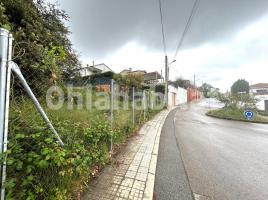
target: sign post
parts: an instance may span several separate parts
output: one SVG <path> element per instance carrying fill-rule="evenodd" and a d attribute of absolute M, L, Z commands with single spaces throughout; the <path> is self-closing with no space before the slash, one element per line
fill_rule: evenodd
<path fill-rule="evenodd" d="M 254 114 L 251 110 L 245 110 L 244 112 L 244 116 L 247 120 L 251 120 L 253 118 Z"/>

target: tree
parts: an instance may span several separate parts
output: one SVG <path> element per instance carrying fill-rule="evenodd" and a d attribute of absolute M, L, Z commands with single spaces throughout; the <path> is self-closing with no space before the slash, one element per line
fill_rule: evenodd
<path fill-rule="evenodd" d="M 243 109 L 241 108 L 250 109 L 256 109 L 256 104 L 257 102 L 255 98 L 249 94 L 237 95 L 239 94 L 232 94 L 226 95 L 222 94 L 218 94 L 218 95 L 217 99 L 225 105 L 224 107 L 226 108 L 237 109 Z"/>
<path fill-rule="evenodd" d="M 209 93 L 213 87 L 209 84 L 205 83 L 203 83 L 200 89 L 203 93 L 205 98 L 209 98 Z"/>
<path fill-rule="evenodd" d="M 234 94 L 244 93 L 247 94 L 249 93 L 249 82 L 244 79 L 240 79 L 235 82 L 233 84 L 231 88 L 231 93 Z"/>
<path fill-rule="evenodd" d="M 179 87 L 186 89 L 187 89 L 187 88 L 192 86 L 189 80 L 184 80 L 184 79 L 180 77 L 181 78 L 178 78 L 174 81 L 172 83 L 176 88 Z"/>
<path fill-rule="evenodd" d="M 120 74 L 115 74 L 113 78 L 120 84 L 125 85 L 127 87 L 135 87 L 140 89 L 141 87 L 142 89 L 143 77 L 144 79 L 143 75 L 135 74 L 130 74 L 123 76 Z"/>
<path fill-rule="evenodd" d="M 68 37 L 70 32 L 65 26 L 64 21 L 68 20 L 68 16 L 64 11 L 59 9 L 53 4 L 47 3 L 43 0 L 0 0 L 0 26 L 10 30 L 14 37 L 14 53 L 13 58 L 20 67 L 30 86 L 36 91 L 40 90 L 40 83 L 47 83 L 47 86 L 53 76 L 61 80 L 69 77 L 74 68 L 79 67 L 79 62 L 76 54 Z"/>

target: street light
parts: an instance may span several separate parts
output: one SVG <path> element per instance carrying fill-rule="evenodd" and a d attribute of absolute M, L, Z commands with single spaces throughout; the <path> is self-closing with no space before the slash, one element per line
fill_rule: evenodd
<path fill-rule="evenodd" d="M 169 66 L 173 63 L 177 61 L 175 59 L 167 65 L 169 65 Z"/>

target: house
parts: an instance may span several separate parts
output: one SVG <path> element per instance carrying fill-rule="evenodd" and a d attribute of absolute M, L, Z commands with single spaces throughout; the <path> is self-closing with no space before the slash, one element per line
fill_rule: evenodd
<path fill-rule="evenodd" d="M 172 85 L 168 85 L 168 106 L 171 107 L 176 106 L 177 104 L 177 100 L 176 102 L 177 98 L 177 94 L 178 92 L 177 88 Z"/>
<path fill-rule="evenodd" d="M 138 70 L 132 71 L 132 68 L 128 68 L 130 69 L 125 69 L 119 73 L 123 76 L 128 75 L 142 75 L 146 74 L 146 71 L 144 70 Z"/>
<path fill-rule="evenodd" d="M 143 84 L 149 86 L 154 86 L 156 85 L 164 82 L 164 78 L 156 71 L 154 72 L 150 72 L 148 73 L 144 70 L 137 70 L 133 71 L 130 67 L 129 69 L 125 69 L 119 73 L 123 76 L 130 75 L 139 75 L 143 76 Z"/>
<path fill-rule="evenodd" d="M 149 85 L 155 85 L 161 83 L 165 82 L 164 81 L 164 79 L 156 70 L 155 72 L 151 72 L 147 73 L 144 74 L 144 84 Z"/>
<path fill-rule="evenodd" d="M 95 65 L 93 65 L 91 66 L 87 64 L 86 66 L 79 69 L 80 76 L 82 77 L 89 76 L 93 74 L 95 74 L 109 72 L 109 71 L 112 72 L 112 71 L 108 66 L 103 63 Z"/>
<path fill-rule="evenodd" d="M 179 87 L 177 87 L 177 88 L 172 85 L 168 85 L 168 106 L 171 107 L 189 102 L 199 100 L 202 98 L 202 92 L 195 88 L 190 88 L 186 89 Z"/>
<path fill-rule="evenodd" d="M 259 110 L 263 110 L 268 109 L 265 107 L 265 103 L 268 99 L 268 83 L 257 83 L 259 84 L 250 85 L 250 89 L 249 90 L 250 94 L 254 95 L 254 96 L 257 101 L 256 105 Z"/>
<path fill-rule="evenodd" d="M 259 84 L 250 85 L 250 94 L 257 95 L 268 95 L 268 83 L 257 83 Z"/>

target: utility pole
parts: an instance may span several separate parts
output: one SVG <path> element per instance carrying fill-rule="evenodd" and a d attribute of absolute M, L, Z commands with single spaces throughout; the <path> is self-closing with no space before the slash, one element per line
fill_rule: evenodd
<path fill-rule="evenodd" d="M 196 78 L 194 73 L 194 88 L 196 85 Z"/>
<path fill-rule="evenodd" d="M 168 58 L 166 54 L 165 59 L 165 101 L 167 109 L 168 107 L 168 80 L 169 76 L 168 75 L 169 72 L 168 67 Z"/>
<path fill-rule="evenodd" d="M 196 85 L 196 77 L 194 73 L 194 88 L 195 100 L 197 100 L 197 96 Z"/>

